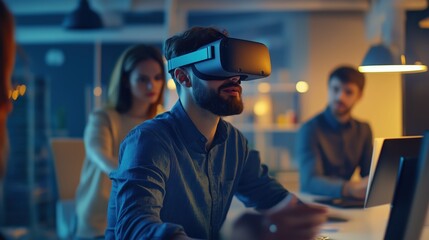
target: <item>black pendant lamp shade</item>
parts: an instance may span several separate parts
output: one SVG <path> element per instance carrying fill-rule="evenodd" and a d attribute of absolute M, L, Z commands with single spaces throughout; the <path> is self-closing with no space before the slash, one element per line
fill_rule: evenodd
<path fill-rule="evenodd" d="M 65 17 L 63 24 L 63 26 L 67 29 L 81 30 L 90 29 L 95 29 L 102 28 L 103 26 L 102 21 L 99 15 L 93 10 L 91 8 L 87 0 L 80 0 L 78 6 L 75 10 Z"/>
<path fill-rule="evenodd" d="M 412 73 L 427 72 L 427 66 L 422 64 L 421 62 L 417 61 L 411 57 L 408 61 L 413 63 L 408 64 L 404 54 L 395 58 L 390 49 L 386 45 L 382 44 L 372 45 L 367 54 L 366 54 L 361 66 L 358 68 L 360 72 L 383 73 L 393 72 L 402 73 Z"/>

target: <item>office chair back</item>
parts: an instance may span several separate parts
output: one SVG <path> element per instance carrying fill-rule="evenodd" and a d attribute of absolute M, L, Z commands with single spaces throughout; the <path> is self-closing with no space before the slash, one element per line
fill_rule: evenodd
<path fill-rule="evenodd" d="M 85 150 L 83 140 L 76 138 L 52 138 L 50 142 L 54 162 L 59 198 L 56 205 L 56 218 L 57 234 L 60 239 L 73 239 L 75 234 L 76 226 L 75 199 L 75 195 L 80 179 L 81 171 L 85 155 Z"/>

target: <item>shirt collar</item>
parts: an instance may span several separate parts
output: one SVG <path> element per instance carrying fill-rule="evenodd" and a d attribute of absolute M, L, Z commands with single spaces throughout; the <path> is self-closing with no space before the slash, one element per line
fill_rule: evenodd
<path fill-rule="evenodd" d="M 184 135 L 184 140 L 188 143 L 196 144 L 204 149 L 206 144 L 207 140 L 204 135 L 200 132 L 194 124 L 184 108 L 180 100 L 172 107 L 171 112 L 180 132 Z M 217 128 L 213 142 L 212 146 L 214 146 L 225 142 L 227 138 L 228 126 L 224 120 L 220 119 Z"/>

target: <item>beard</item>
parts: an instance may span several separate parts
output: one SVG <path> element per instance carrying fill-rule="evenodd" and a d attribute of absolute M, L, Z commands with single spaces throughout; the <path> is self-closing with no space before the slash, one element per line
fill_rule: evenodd
<path fill-rule="evenodd" d="M 333 114 L 340 117 L 348 115 L 351 113 L 352 107 L 348 107 L 343 103 L 339 101 L 335 102 L 333 103 L 335 104 L 331 104 L 330 108 Z"/>
<path fill-rule="evenodd" d="M 207 110 L 218 116 L 227 116 L 239 114 L 243 111 L 243 104 L 241 96 L 241 91 L 239 97 L 231 96 L 226 98 L 222 97 L 220 93 L 222 89 L 233 86 L 239 86 L 239 84 L 231 82 L 223 84 L 219 87 L 217 91 L 212 89 L 206 89 L 198 80 L 193 83 L 194 88 L 193 95 L 194 99 L 198 106 Z"/>

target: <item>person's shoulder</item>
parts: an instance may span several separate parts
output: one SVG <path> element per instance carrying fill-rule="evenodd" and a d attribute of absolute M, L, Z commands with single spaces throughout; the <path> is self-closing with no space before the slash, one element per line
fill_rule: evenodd
<path fill-rule="evenodd" d="M 110 115 L 112 115 L 112 112 L 116 112 L 115 110 L 106 108 L 98 108 L 90 112 L 90 113 L 88 117 L 88 124 L 91 125 L 95 124 L 96 125 L 103 124 L 107 124 L 110 120 Z"/>
<path fill-rule="evenodd" d="M 176 139 L 174 126 L 166 118 L 166 116 L 158 116 L 153 119 L 147 120 L 141 123 L 129 131 L 128 133 L 122 142 L 120 148 L 122 152 L 127 148 L 132 148 L 141 149 L 138 151 L 150 152 L 154 154 L 163 154 L 170 151 L 175 144 L 174 139 Z M 164 115 L 164 113 L 160 115 Z"/>
<path fill-rule="evenodd" d="M 110 116 L 108 115 L 116 115 L 120 114 L 114 109 L 109 107 L 100 107 L 95 109 L 90 113 L 90 117 L 102 117 L 106 118 Z"/>
<path fill-rule="evenodd" d="M 359 119 L 354 118 L 354 119 L 357 123 L 361 125 L 370 126 L 369 122 L 365 120 Z"/>
<path fill-rule="evenodd" d="M 313 130 L 318 128 L 323 120 L 323 113 L 318 113 L 306 121 L 305 121 L 301 124 L 300 129 L 301 131 L 306 130 Z"/>
<path fill-rule="evenodd" d="M 156 116 L 155 118 L 147 120 L 143 122 L 138 125 L 133 129 L 132 129 L 130 133 L 133 132 L 147 133 L 148 134 L 162 136 L 168 135 L 174 128 L 173 127 L 173 120 L 170 112 L 165 112 Z"/>
<path fill-rule="evenodd" d="M 160 126 L 169 126 L 173 125 L 175 120 L 174 120 L 172 115 L 170 111 L 164 111 L 156 116 L 152 119 L 147 120 L 141 124 L 149 128 L 154 128 Z"/>
<path fill-rule="evenodd" d="M 98 108 L 91 112 L 89 116 L 89 122 L 100 123 L 100 124 L 105 123 L 114 124 L 116 125 L 121 124 L 121 114 L 114 109 L 115 108 L 105 107 L 101 107 L 103 108 Z"/>
<path fill-rule="evenodd" d="M 369 122 L 364 120 L 353 118 L 357 125 L 361 127 L 362 128 L 366 129 L 371 130 L 371 127 Z"/>
<path fill-rule="evenodd" d="M 359 132 L 360 132 L 366 136 L 372 136 L 372 129 L 369 122 L 362 120 L 357 120 L 355 119 L 356 122 L 358 127 L 359 127 Z"/>

